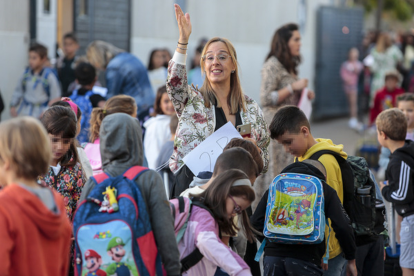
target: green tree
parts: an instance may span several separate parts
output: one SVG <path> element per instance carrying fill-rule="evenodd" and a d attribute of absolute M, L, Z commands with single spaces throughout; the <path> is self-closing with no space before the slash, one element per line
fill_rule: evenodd
<path fill-rule="evenodd" d="M 383 11 L 391 14 L 395 18 L 401 21 L 406 21 L 412 19 L 414 7 L 414 0 L 383 0 Z M 355 3 L 363 6 L 367 12 L 371 12 L 372 10 L 377 8 L 378 0 L 355 0 Z"/>

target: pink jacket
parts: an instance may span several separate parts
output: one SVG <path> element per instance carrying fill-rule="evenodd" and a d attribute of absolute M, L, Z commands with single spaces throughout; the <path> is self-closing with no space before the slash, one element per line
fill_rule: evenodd
<path fill-rule="evenodd" d="M 199 263 L 189 269 L 187 272 L 183 273 L 183 276 L 213 276 L 215 273 L 218 266 L 232 276 L 235 275 L 239 276 L 252 275 L 248 266 L 239 255 L 234 252 L 219 239 L 219 230 L 218 225 L 208 211 L 194 205 L 189 219 L 186 231 L 178 246 L 180 253 L 180 259 L 182 259 L 188 255 L 197 247 L 204 257 Z"/>
<path fill-rule="evenodd" d="M 90 162 L 93 171 L 93 175 L 95 175 L 103 172 L 102 167 L 102 163 L 100 149 L 100 140 L 99 138 L 94 141 L 94 143 L 87 143 L 85 147 L 84 146 L 84 150 Z"/>

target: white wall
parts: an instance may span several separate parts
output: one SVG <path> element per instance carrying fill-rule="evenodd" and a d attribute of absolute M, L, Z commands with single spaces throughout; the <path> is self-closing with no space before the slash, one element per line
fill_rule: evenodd
<path fill-rule="evenodd" d="M 36 41 L 44 45 L 48 48 L 48 55 L 50 59 L 54 58 L 57 39 L 57 0 L 50 0 L 50 13 L 44 12 L 43 5 L 43 0 L 37 0 L 37 25 L 36 29 L 37 33 Z"/>
<path fill-rule="evenodd" d="M 26 0 L 15 0 L 11 1 L 0 1 L 0 84 L 0 89 L 7 109 L 2 114 L 2 120 L 9 118 L 9 105 L 12 93 L 17 83 L 19 78 L 24 71 L 24 69 L 28 62 L 28 55 L 27 51 L 29 42 L 29 2 Z"/>
<path fill-rule="evenodd" d="M 302 46 L 301 53 L 303 57 L 303 62 L 300 67 L 300 77 L 310 78 L 310 87 L 313 88 L 314 71 L 315 65 L 316 13 L 318 6 L 331 4 L 331 0 L 320 0 L 306 1 L 296 0 L 284 1 L 280 0 L 276 1 L 272 0 L 252 1 L 247 0 L 229 1 L 212 0 L 206 1 L 183 1 L 186 5 L 186 10 L 190 15 L 193 29 L 188 47 L 189 60 L 192 56 L 200 38 L 205 37 L 210 38 L 214 36 L 227 37 L 235 45 L 238 55 L 238 61 L 241 67 L 241 78 L 243 87 L 246 94 L 259 101 L 260 86 L 261 78 L 260 71 L 265 58 L 270 48 L 270 43 L 275 30 L 283 24 L 293 22 L 298 23 L 300 3 L 307 2 L 306 17 L 306 27 L 302 37 Z M 176 46 L 178 37 L 178 29 L 174 14 L 173 1 L 167 0 L 133 0 L 132 8 L 131 52 L 140 58 L 144 64 L 148 64 L 149 53 L 154 48 L 167 47 L 173 52 Z"/>

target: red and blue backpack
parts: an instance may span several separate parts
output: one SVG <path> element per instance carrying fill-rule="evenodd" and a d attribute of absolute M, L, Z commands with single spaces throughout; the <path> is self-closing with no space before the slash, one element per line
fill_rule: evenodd
<path fill-rule="evenodd" d="M 90 177 L 97 183 L 86 199 L 80 203 L 73 218 L 73 225 L 75 240 L 75 275 L 101 275 L 104 271 L 108 275 L 133 275 L 148 276 L 163 275 L 161 260 L 155 241 L 147 208 L 141 192 L 134 180 L 139 177 L 141 173 L 149 169 L 142 167 L 136 166 L 131 168 L 121 175 L 112 177 L 104 173 Z"/>

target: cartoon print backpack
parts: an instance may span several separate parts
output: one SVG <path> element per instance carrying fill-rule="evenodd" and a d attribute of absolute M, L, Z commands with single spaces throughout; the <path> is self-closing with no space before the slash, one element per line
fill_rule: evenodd
<path fill-rule="evenodd" d="M 77 90 L 74 90 L 71 95 L 70 98 L 75 104 L 77 104 L 80 109 L 82 113 L 81 122 L 81 131 L 77 137 L 80 143 L 88 142 L 89 140 L 89 135 L 90 119 L 93 107 L 90 98 L 93 94 L 94 95 L 93 91 L 89 91 L 84 95 L 79 95 Z"/>
<path fill-rule="evenodd" d="M 73 218 L 73 225 L 75 240 L 75 275 L 101 275 L 103 270 L 108 275 L 121 275 L 149 276 L 162 275 L 161 259 L 157 249 L 146 205 L 139 188 L 134 181 L 141 173 L 147 170 L 147 168 L 136 166 L 126 171 L 123 175 L 112 177 L 104 173 L 90 177 L 97 183 L 86 200 L 80 203 Z"/>
<path fill-rule="evenodd" d="M 178 197 L 178 198 L 170 200 L 170 206 L 173 218 L 174 218 L 174 227 L 177 244 L 181 241 L 186 231 L 188 224 L 188 220 L 191 215 L 191 210 L 194 205 L 202 208 L 206 210 L 213 216 L 211 210 L 205 206 L 202 202 L 198 201 L 192 201 L 186 197 Z M 199 262 L 204 257 L 201 253 L 197 247 L 195 250 L 181 260 L 181 274 L 188 270 Z"/>
<path fill-rule="evenodd" d="M 323 185 L 320 179 L 314 176 L 295 173 L 285 173 L 277 176 L 270 185 L 266 211 L 266 216 L 263 234 L 265 238 L 256 256 L 257 261 L 260 259 L 267 241 L 286 244 L 316 244 L 320 243 L 324 240 L 325 226 L 326 225 L 324 208 L 325 202 L 323 190 Z M 328 249 L 324 261 L 329 259 L 329 251 Z"/>

